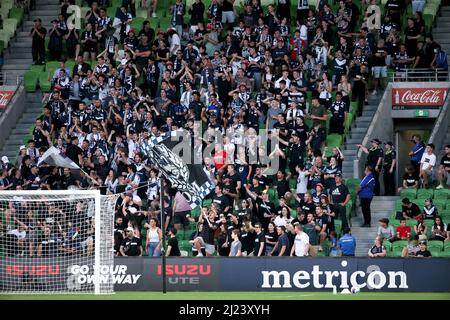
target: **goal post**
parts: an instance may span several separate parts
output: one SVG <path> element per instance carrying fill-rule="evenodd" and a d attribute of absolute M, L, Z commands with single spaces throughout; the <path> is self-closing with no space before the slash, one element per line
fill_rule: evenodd
<path fill-rule="evenodd" d="M 55 191 L 35 190 L 19 191 L 0 191 L 0 293 L 83 293 L 110 294 L 114 292 L 112 272 L 114 264 L 114 223 L 115 205 L 120 195 L 101 195 L 99 190 L 59 190 Z"/>

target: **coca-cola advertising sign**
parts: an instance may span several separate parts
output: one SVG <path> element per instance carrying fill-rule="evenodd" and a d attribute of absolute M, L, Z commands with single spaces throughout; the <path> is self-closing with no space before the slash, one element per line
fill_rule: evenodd
<path fill-rule="evenodd" d="M 12 98 L 14 94 L 14 91 L 0 91 L 0 109 L 5 109 L 9 102 Z"/>
<path fill-rule="evenodd" d="M 392 88 L 392 104 L 394 108 L 405 107 L 409 109 L 412 108 L 425 108 L 423 107 L 435 108 L 443 106 L 447 93 L 448 88 Z"/>

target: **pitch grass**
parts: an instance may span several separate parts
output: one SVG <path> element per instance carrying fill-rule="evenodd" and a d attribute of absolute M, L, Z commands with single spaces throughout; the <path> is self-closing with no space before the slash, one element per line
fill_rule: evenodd
<path fill-rule="evenodd" d="M 20 294 L 6 295 L 0 294 L 0 300 L 233 300 L 332 300 L 450 300 L 450 292 L 446 293 L 434 293 L 376 292 L 363 292 L 356 294 L 338 294 L 334 295 L 330 292 L 169 292 L 165 294 L 158 292 L 118 292 L 112 295 L 69 294 L 36 294 L 26 295 Z"/>

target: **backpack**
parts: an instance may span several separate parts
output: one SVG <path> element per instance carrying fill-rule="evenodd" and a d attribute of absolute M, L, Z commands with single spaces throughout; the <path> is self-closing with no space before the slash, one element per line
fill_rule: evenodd
<path fill-rule="evenodd" d="M 437 68 L 442 68 L 440 69 L 448 70 L 448 65 L 447 56 L 444 50 L 439 50 L 437 54 L 436 61 Z"/>

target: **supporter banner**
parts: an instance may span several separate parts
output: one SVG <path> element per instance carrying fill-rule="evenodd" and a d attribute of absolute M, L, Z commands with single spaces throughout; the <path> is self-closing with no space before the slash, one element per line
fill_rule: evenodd
<path fill-rule="evenodd" d="M 389 258 L 381 259 L 359 258 L 292 258 L 288 257 L 244 258 L 174 258 L 168 257 L 166 266 L 167 284 L 167 291 L 331 291 L 335 288 L 337 292 L 357 286 L 361 291 L 406 292 L 450 292 L 450 259 L 401 259 Z M 0 291 L 36 291 L 93 292 L 93 259 L 85 257 L 56 262 L 48 258 L 20 258 L 0 259 Z M 162 291 L 162 264 L 160 258 L 144 257 L 121 257 L 115 259 L 115 266 L 100 266 L 100 281 L 104 281 L 108 277 L 112 277 L 115 291 Z"/>
<path fill-rule="evenodd" d="M 0 110 L 5 109 L 9 102 L 12 98 L 14 95 L 15 91 L 8 91 L 0 90 Z"/>
<path fill-rule="evenodd" d="M 449 88 L 392 88 L 392 105 L 394 109 L 414 109 L 433 108 L 437 108 L 442 107 L 445 101 L 448 89 Z"/>

